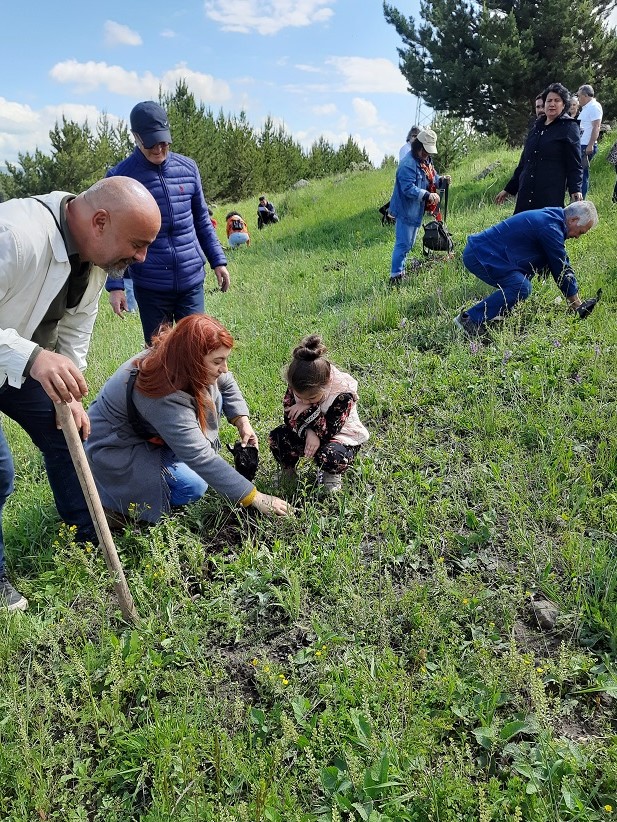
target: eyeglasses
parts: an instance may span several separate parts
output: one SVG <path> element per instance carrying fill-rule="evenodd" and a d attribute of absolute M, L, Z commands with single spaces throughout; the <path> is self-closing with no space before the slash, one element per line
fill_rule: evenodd
<path fill-rule="evenodd" d="M 146 147 L 142 139 L 139 135 L 135 133 L 135 135 L 139 143 L 145 150 L 150 151 L 163 151 L 170 146 L 169 142 L 162 141 L 157 143 L 150 147 Z"/>

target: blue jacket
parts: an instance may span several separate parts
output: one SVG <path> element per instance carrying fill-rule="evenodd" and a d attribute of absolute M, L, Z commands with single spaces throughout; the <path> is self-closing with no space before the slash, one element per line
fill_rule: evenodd
<path fill-rule="evenodd" d="M 399 220 L 411 226 L 421 226 L 429 193 L 428 188 L 429 183 L 426 175 L 420 166 L 420 162 L 410 151 L 400 162 L 396 172 L 394 188 L 390 201 L 389 212 Z M 437 189 L 441 184 L 441 176 L 436 179 Z"/>
<path fill-rule="evenodd" d="M 128 269 L 128 274 L 138 286 L 152 291 L 185 293 L 204 281 L 204 265 L 207 260 L 212 268 L 228 263 L 209 216 L 196 163 L 183 155 L 171 152 L 160 166 L 148 161 L 137 146 L 130 156 L 108 171 L 106 176 L 127 176 L 138 180 L 152 193 L 161 211 L 162 223 L 159 233 L 149 248 L 145 262 L 132 264 Z M 108 278 L 106 285 L 108 291 L 123 289 L 123 279 Z"/>
<path fill-rule="evenodd" d="M 484 267 L 496 278 L 520 271 L 530 280 L 536 273 L 548 269 L 565 297 L 571 297 L 578 293 L 578 285 L 565 248 L 567 229 L 563 208 L 551 207 L 516 214 L 480 233 L 469 236 L 465 250 L 473 253 Z"/>

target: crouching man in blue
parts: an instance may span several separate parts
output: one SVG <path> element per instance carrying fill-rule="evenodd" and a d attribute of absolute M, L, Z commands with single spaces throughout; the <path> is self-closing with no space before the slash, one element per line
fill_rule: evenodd
<path fill-rule="evenodd" d="M 565 240 L 578 238 L 597 225 L 598 217 L 594 204 L 589 201 L 579 201 L 562 208 L 550 207 L 516 214 L 478 234 L 469 236 L 463 255 L 463 262 L 467 269 L 484 282 L 498 289 L 470 308 L 461 312 L 454 320 L 455 324 L 469 336 L 478 336 L 485 332 L 487 323 L 510 312 L 518 302 L 527 298 L 532 290 L 531 280 L 535 273 L 548 270 L 566 299 L 570 309 L 582 318 L 587 317 L 595 306 L 598 297 L 581 302 L 577 281 L 565 248 Z"/>

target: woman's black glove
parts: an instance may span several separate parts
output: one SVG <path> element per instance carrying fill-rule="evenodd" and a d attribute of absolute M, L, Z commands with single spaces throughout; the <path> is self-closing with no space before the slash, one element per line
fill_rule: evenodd
<path fill-rule="evenodd" d="M 581 304 L 575 311 L 580 319 L 585 319 L 591 314 L 600 298 L 602 294 L 602 289 L 598 289 L 595 297 L 584 301 Z"/>

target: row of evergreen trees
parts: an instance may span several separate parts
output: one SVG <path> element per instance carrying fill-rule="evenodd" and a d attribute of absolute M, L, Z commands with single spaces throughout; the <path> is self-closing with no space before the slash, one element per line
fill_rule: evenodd
<path fill-rule="evenodd" d="M 367 154 L 349 137 L 346 143 L 336 149 L 321 137 L 308 152 L 269 117 L 259 131 L 250 126 L 243 111 L 240 115 L 224 115 L 222 111 L 216 116 L 202 104 L 198 105 L 184 82 L 179 82 L 174 92 L 160 97 L 160 102 L 168 112 L 175 151 L 194 158 L 199 168 L 207 201 L 228 202 L 251 197 L 262 191 L 280 190 L 301 179 L 317 178 L 345 171 L 355 164 L 370 164 Z M 0 200 L 44 193 L 54 190 L 81 191 L 105 175 L 106 170 L 125 158 L 133 149 L 134 142 L 128 124 L 112 125 L 106 116 L 101 116 L 93 128 L 64 119 L 50 131 L 51 153 L 45 154 L 37 149 L 33 154 L 20 152 L 17 164 L 7 163 L 7 172 L 0 175 Z"/>

